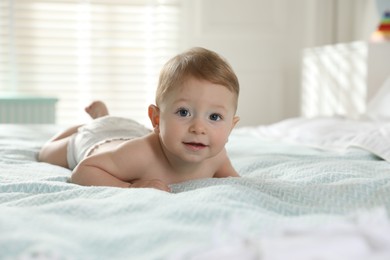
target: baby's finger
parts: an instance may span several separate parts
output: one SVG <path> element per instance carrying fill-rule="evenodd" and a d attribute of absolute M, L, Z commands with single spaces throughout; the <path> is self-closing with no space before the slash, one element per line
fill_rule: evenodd
<path fill-rule="evenodd" d="M 158 183 L 157 182 L 155 188 L 168 192 L 171 192 L 171 190 L 165 183 L 161 182 Z"/>

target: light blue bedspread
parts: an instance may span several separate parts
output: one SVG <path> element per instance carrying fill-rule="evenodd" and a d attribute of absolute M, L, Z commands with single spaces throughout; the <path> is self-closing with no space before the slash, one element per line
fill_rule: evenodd
<path fill-rule="evenodd" d="M 126 189 L 103 187 L 85 187 L 67 183 L 71 171 L 67 169 L 35 161 L 38 149 L 59 128 L 54 126 L 32 126 L 0 125 L 0 259 L 97 259 L 170 259 L 185 249 L 200 247 L 211 243 L 217 227 L 234 221 L 239 223 L 248 235 L 258 236 L 274 232 L 280 225 L 299 219 L 315 224 L 321 224 L 360 209 L 369 209 L 382 206 L 390 211 L 390 164 L 364 150 L 350 148 L 344 153 L 327 152 L 260 138 L 249 131 L 234 131 L 227 146 L 232 161 L 242 178 L 196 180 L 172 186 L 172 194 L 152 189 Z"/>

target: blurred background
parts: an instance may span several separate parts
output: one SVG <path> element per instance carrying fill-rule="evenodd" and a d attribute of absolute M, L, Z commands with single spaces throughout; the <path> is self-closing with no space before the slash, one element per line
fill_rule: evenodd
<path fill-rule="evenodd" d="M 367 97 L 367 64 L 370 40 L 386 10 L 390 10 L 390 1 L 356 0 L 127 0 L 0 0 L 0 115 L 4 122 L 13 112 L 6 109 L 13 103 L 44 103 L 44 109 L 33 114 L 32 110 L 16 112 L 20 114 L 32 113 L 26 118 L 41 117 L 49 111 L 50 122 L 65 125 L 83 122 L 88 119 L 82 109 L 91 101 L 98 99 L 106 101 L 112 114 L 136 119 L 148 126 L 147 106 L 154 101 L 154 94 L 160 68 L 170 57 L 193 46 L 202 46 L 216 51 L 228 60 L 238 75 L 241 86 L 238 114 L 241 118 L 240 126 L 267 124 L 296 116 L 321 114 L 318 104 L 325 94 L 320 89 L 331 89 L 317 82 L 329 82 L 329 75 L 324 79 L 310 77 L 324 70 L 342 71 L 336 65 L 342 62 L 336 58 L 346 54 L 353 69 L 346 70 L 335 86 L 340 89 L 339 84 L 356 74 L 355 80 L 348 83 L 353 88 L 345 90 L 346 96 L 356 92 L 361 93 L 348 106 L 358 103 L 354 109 L 363 110 Z M 335 52 L 337 57 L 325 68 L 315 60 L 328 62 Z M 343 106 L 329 112 L 347 113 Z M 385 74 L 389 72 L 388 60 L 384 60 Z"/>

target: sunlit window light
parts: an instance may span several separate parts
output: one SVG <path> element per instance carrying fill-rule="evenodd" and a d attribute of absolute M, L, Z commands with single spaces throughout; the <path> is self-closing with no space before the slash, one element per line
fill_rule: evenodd
<path fill-rule="evenodd" d="M 367 46 L 362 42 L 355 42 L 350 44 L 339 44 L 331 46 L 318 47 L 304 50 L 303 55 L 302 71 L 301 114 L 306 117 L 325 116 L 333 116 L 338 115 L 353 118 L 357 118 L 366 110 L 366 100 L 367 92 L 366 75 L 367 67 L 366 63 L 367 53 Z"/>
<path fill-rule="evenodd" d="M 79 92 L 78 94 L 80 97 L 77 108 L 81 112 L 83 108 L 91 99 L 91 85 L 90 80 L 91 70 L 90 72 L 91 62 L 90 58 L 91 56 L 91 45 L 90 41 L 91 37 L 91 14 L 90 5 L 87 1 L 79 4 L 78 16 L 77 33 L 78 46 L 77 50 L 78 66 L 77 83 Z M 85 113 L 79 113 L 79 119 L 86 119 L 87 117 Z"/>

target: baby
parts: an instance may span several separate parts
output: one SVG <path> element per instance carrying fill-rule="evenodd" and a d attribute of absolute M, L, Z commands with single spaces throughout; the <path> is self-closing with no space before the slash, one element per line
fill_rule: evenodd
<path fill-rule="evenodd" d="M 94 120 L 83 126 L 74 126 L 56 136 L 44 145 L 39 154 L 39 160 L 72 169 L 71 182 L 82 185 L 107 186 L 130 188 L 150 187 L 170 192 L 168 185 L 194 179 L 220 177 L 239 177 L 228 157 L 225 146 L 232 130 L 239 120 L 236 114 L 239 91 L 238 79 L 229 64 L 215 52 L 202 48 L 194 48 L 172 58 L 162 68 L 156 93 L 156 103 L 148 107 L 148 114 L 154 130 L 147 129 L 133 120 L 110 116 L 104 103 L 100 101 L 94 102 L 85 109 Z"/>

